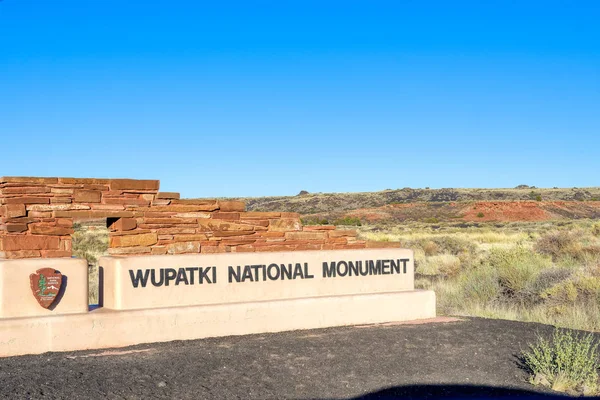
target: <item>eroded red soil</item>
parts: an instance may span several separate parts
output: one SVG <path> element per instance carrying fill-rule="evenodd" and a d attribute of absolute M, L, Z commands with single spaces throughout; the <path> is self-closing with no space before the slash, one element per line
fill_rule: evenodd
<path fill-rule="evenodd" d="M 477 221 L 486 222 L 490 221 L 507 222 L 530 221 L 541 221 L 563 219 L 600 218 L 600 201 L 480 201 L 476 202 L 458 202 L 436 203 L 428 202 L 393 204 L 375 208 L 363 208 L 345 212 L 341 216 L 357 217 L 366 222 L 375 222 L 387 220 L 394 221 L 424 221 L 428 222 L 445 221 Z"/>

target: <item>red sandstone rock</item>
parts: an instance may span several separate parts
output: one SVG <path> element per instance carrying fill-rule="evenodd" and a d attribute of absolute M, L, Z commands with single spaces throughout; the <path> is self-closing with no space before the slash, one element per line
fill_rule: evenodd
<path fill-rule="evenodd" d="M 188 213 L 175 213 L 174 217 L 181 218 L 198 218 L 207 219 L 211 218 L 212 213 L 208 212 L 190 212 Z"/>
<path fill-rule="evenodd" d="M 110 237 L 117 236 L 137 235 L 141 234 L 152 233 L 154 232 L 152 230 L 136 229 L 135 230 L 125 231 L 110 231 L 109 234 Z"/>
<path fill-rule="evenodd" d="M 75 218 L 107 218 L 111 217 L 118 218 L 124 217 L 128 218 L 133 217 L 133 212 L 127 211 L 110 211 L 94 210 L 90 211 L 80 210 L 82 211 L 77 210 L 75 211 L 54 211 L 53 216 L 59 218 L 66 218 L 70 217 Z"/>
<path fill-rule="evenodd" d="M 35 235 L 56 235 L 60 236 L 65 235 L 70 235 L 74 233 L 74 231 L 72 228 L 48 226 L 35 224 L 30 224 L 29 227 L 30 232 Z"/>
<path fill-rule="evenodd" d="M 256 242 L 256 240 L 252 239 L 248 239 L 244 237 L 239 238 L 237 237 L 233 238 L 229 237 L 225 237 L 221 242 L 223 244 L 233 246 L 244 245 L 248 245 L 252 244 Z"/>
<path fill-rule="evenodd" d="M 41 250 L 41 256 L 45 258 L 56 258 L 67 257 L 71 257 L 72 254 L 71 251 L 53 250 Z"/>
<path fill-rule="evenodd" d="M 159 180 L 143 180 L 121 179 L 112 179 L 109 183 L 111 190 L 154 190 L 158 191 L 159 187 Z"/>
<path fill-rule="evenodd" d="M 150 201 L 142 199 L 136 198 L 103 198 L 102 200 L 103 204 L 107 204 L 111 205 L 118 204 L 116 205 L 135 206 L 148 206 L 150 203 Z"/>
<path fill-rule="evenodd" d="M 322 245 L 320 244 L 302 244 L 304 245 L 299 245 L 295 247 L 295 250 L 320 250 L 322 249 Z"/>
<path fill-rule="evenodd" d="M 53 215 L 54 214 L 50 211 L 29 211 L 28 214 L 30 217 L 35 218 L 51 218 Z"/>
<path fill-rule="evenodd" d="M 193 224 L 197 224 L 197 219 L 193 218 L 145 218 L 143 223 L 150 224 Z"/>
<path fill-rule="evenodd" d="M 91 206 L 80 204 L 51 204 L 45 205 L 36 204 L 32 205 L 27 205 L 26 207 L 28 211 L 43 211 L 41 212 L 50 211 L 60 211 L 83 210 L 89 210 Z"/>
<path fill-rule="evenodd" d="M 151 248 L 149 247 L 143 247 L 137 246 L 139 247 L 131 247 L 109 248 L 108 250 L 109 254 L 114 255 L 139 255 L 150 254 L 151 252 Z"/>
<path fill-rule="evenodd" d="M 32 194 L 49 193 L 51 189 L 43 186 L 20 186 L 22 187 L 16 186 L 18 187 L 8 187 L 0 189 L 0 195 L 17 194 Z"/>
<path fill-rule="evenodd" d="M 94 210 L 106 210 L 117 211 L 121 211 L 125 209 L 125 205 L 111 204 L 90 204 L 91 209 Z"/>
<path fill-rule="evenodd" d="M 137 227 L 137 223 L 135 219 L 133 218 L 121 218 L 114 220 L 110 220 L 111 224 L 107 227 L 113 231 L 129 231 L 134 229 Z"/>
<path fill-rule="evenodd" d="M 25 216 L 26 214 L 25 204 L 10 204 L 6 205 L 0 206 L 0 215 L 4 218 L 11 218 Z"/>
<path fill-rule="evenodd" d="M 291 240 L 323 240 L 327 238 L 326 233 L 324 232 L 285 232 L 285 238 Z"/>
<path fill-rule="evenodd" d="M 184 242 L 201 241 L 206 240 L 208 239 L 206 234 L 177 234 L 173 236 L 172 240 L 175 242 Z"/>
<path fill-rule="evenodd" d="M 158 192 L 157 196 L 156 194 L 156 199 L 167 199 L 171 200 L 176 199 L 180 199 L 180 193 L 174 192 Z"/>
<path fill-rule="evenodd" d="M 211 211 L 215 211 L 215 205 L 194 205 L 176 204 L 172 204 L 167 206 L 160 206 L 145 208 L 141 208 L 137 211 L 166 212 L 188 212 Z"/>
<path fill-rule="evenodd" d="M 257 226 L 268 227 L 270 222 L 268 221 L 270 220 L 252 219 L 241 219 L 237 222 L 244 224 L 248 224 L 250 225 Z"/>
<path fill-rule="evenodd" d="M 331 225 L 313 225 L 311 226 L 304 226 L 303 229 L 305 231 L 322 231 L 335 230 L 336 228 L 335 226 Z"/>
<path fill-rule="evenodd" d="M 220 211 L 225 212 L 231 211 L 236 212 L 241 212 L 245 211 L 245 203 L 242 201 L 229 201 L 219 200 L 218 203 Z"/>
<path fill-rule="evenodd" d="M 158 228 L 157 231 L 159 235 L 165 235 L 184 234 L 192 234 L 196 233 L 196 229 L 194 228 Z"/>
<path fill-rule="evenodd" d="M 72 219 L 64 218 L 60 218 L 56 219 L 56 224 L 57 226 L 66 227 L 71 227 L 73 226 L 73 222 Z"/>
<path fill-rule="evenodd" d="M 276 245 L 267 246 L 261 247 L 255 247 L 255 252 L 261 252 L 280 251 L 292 251 L 296 248 L 292 245 L 282 245 L 278 244 Z"/>
<path fill-rule="evenodd" d="M 12 233 L 18 233 L 22 232 L 27 231 L 27 224 L 6 224 L 6 228 L 7 232 Z"/>
<path fill-rule="evenodd" d="M 149 246 L 157 243 L 158 239 L 156 231 L 153 233 L 147 233 L 135 235 L 112 236 L 110 239 L 110 248 L 119 247 Z"/>
<path fill-rule="evenodd" d="M 173 243 L 166 246 L 168 254 L 174 254 L 195 253 L 199 253 L 201 247 L 199 242 L 179 242 L 177 243 Z"/>
<path fill-rule="evenodd" d="M 74 194 L 74 198 L 75 202 L 90 203 L 100 203 L 101 199 L 101 192 L 99 191 L 87 190 L 75 190 Z"/>
<path fill-rule="evenodd" d="M 51 204 L 68 204 L 72 203 L 72 199 L 63 197 L 54 197 L 50 199 Z"/>
<path fill-rule="evenodd" d="M 199 225 L 199 230 L 202 231 L 253 231 L 253 227 L 249 225 L 243 224 L 234 223 L 225 221 L 208 219 L 209 220 L 200 219 L 196 220 Z"/>
<path fill-rule="evenodd" d="M 24 235 L 12 235 L 10 236 L 4 236 L 0 237 L 0 251 L 36 250 L 59 250 L 59 238 L 55 236 Z"/>
<path fill-rule="evenodd" d="M 252 235 L 256 233 L 253 231 L 214 231 L 213 234 L 214 237 L 226 237 L 230 236 L 247 235 Z"/>
<path fill-rule="evenodd" d="M 49 204 L 50 202 L 50 198 L 48 197 L 16 197 L 14 198 L 7 198 L 3 199 L 5 205 L 6 204 Z"/>
<path fill-rule="evenodd" d="M 245 219 L 264 219 L 279 218 L 281 217 L 281 213 L 277 212 L 244 212 L 240 214 L 240 218 Z"/>
<path fill-rule="evenodd" d="M 18 250 L 16 251 L 0 251 L 0 258 L 9 259 L 15 259 L 36 258 L 40 258 L 42 253 L 38 250 Z"/>
<path fill-rule="evenodd" d="M 275 232 L 269 231 L 267 232 L 259 232 L 258 231 L 257 236 L 268 238 L 284 238 L 285 234 L 285 232 Z"/>
<path fill-rule="evenodd" d="M 69 239 L 62 239 L 60 240 L 59 249 L 64 251 L 68 251 L 71 252 L 72 250 L 72 242 L 71 238 L 67 238 Z"/>
<path fill-rule="evenodd" d="M 72 194 L 74 193 L 74 189 L 72 188 L 51 188 L 51 193 L 56 194 Z"/>
<path fill-rule="evenodd" d="M 210 254 L 219 253 L 220 251 L 219 247 L 217 246 L 201 246 L 201 253 Z"/>
<path fill-rule="evenodd" d="M 110 180 L 109 179 L 89 178 L 58 178 L 58 182 L 62 184 L 71 185 L 108 185 Z"/>
<path fill-rule="evenodd" d="M 0 183 L 24 183 L 29 184 L 27 183 L 42 184 L 53 184 L 58 183 L 58 178 L 54 177 L 49 178 L 31 177 L 0 177 Z"/>
<path fill-rule="evenodd" d="M 241 215 L 237 212 L 215 212 L 211 215 L 213 219 L 228 220 L 239 220 Z"/>
<path fill-rule="evenodd" d="M 218 207 L 217 200 L 211 199 L 174 199 L 171 204 L 192 205 L 200 205 L 215 206 L 214 210 L 218 209 Z"/>
<path fill-rule="evenodd" d="M 271 219 L 269 226 L 269 231 L 278 231 L 282 232 L 289 231 L 299 231 L 303 228 L 299 219 L 291 218 L 282 218 L 280 219 Z"/>

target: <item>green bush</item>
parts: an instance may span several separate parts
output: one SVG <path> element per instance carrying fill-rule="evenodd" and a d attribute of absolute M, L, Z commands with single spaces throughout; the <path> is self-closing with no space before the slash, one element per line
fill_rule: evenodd
<path fill-rule="evenodd" d="M 529 344 L 529 351 L 522 353 L 523 362 L 531 372 L 531 382 L 548 386 L 557 391 L 568 392 L 577 391 L 589 396 L 598 393 L 598 370 L 600 366 L 598 359 L 598 345 L 591 334 L 583 335 L 574 334 L 570 331 L 556 329 L 551 340 L 546 340 L 540 335 L 536 344 Z"/>
<path fill-rule="evenodd" d="M 463 272 L 459 277 L 459 283 L 460 291 L 465 301 L 468 302 L 479 305 L 486 305 L 497 299 L 500 295 L 501 289 L 498 280 L 497 271 L 488 265 L 484 265 L 472 270 Z"/>
<path fill-rule="evenodd" d="M 334 225 L 355 226 L 361 226 L 361 220 L 357 217 L 353 217 L 347 216 L 342 218 L 341 218 L 334 221 Z"/>
<path fill-rule="evenodd" d="M 329 225 L 329 221 L 327 219 L 318 217 L 307 217 L 301 219 L 301 223 L 306 226 L 315 225 Z"/>
<path fill-rule="evenodd" d="M 478 219 L 479 218 L 483 218 L 485 216 L 484 213 L 480 212 L 477 214 Z"/>
<path fill-rule="evenodd" d="M 539 276 L 543 270 L 552 267 L 552 263 L 549 258 L 533 252 L 522 246 L 506 249 L 498 248 L 492 249 L 487 257 L 483 262 L 491 268 L 496 271 L 498 283 L 501 289 L 501 299 L 505 301 L 514 302 L 522 304 L 539 298 L 538 293 L 536 293 L 535 288 Z"/>

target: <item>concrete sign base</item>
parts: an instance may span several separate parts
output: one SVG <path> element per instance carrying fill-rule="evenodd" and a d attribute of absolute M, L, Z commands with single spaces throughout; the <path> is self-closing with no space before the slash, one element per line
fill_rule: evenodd
<path fill-rule="evenodd" d="M 389 293 L 351 295 L 217 305 L 178 307 L 122 311 L 99 309 L 88 313 L 24 318 L 9 318 L 0 320 L 0 356 L 9 356 L 44 353 L 50 351 L 68 351 L 128 346 L 138 344 L 234 335 L 238 335 L 361 324 L 366 324 L 431 318 L 435 317 L 435 294 L 431 291 L 411 290 Z"/>

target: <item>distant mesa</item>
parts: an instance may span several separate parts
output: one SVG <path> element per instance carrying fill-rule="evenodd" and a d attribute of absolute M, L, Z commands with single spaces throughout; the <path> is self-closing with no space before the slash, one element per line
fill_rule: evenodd
<path fill-rule="evenodd" d="M 298 194 L 297 196 L 302 196 L 310 194 L 309 192 L 305 190 L 301 190 Z"/>
<path fill-rule="evenodd" d="M 536 189 L 536 186 L 531 186 L 523 184 L 516 186 L 515 189 Z"/>

